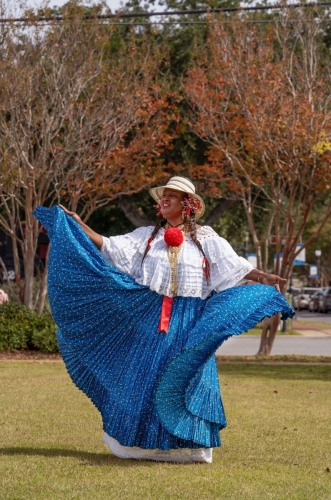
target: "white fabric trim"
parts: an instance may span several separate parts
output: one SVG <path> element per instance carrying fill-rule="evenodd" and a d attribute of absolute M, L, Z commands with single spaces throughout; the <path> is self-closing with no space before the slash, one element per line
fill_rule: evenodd
<path fill-rule="evenodd" d="M 164 450 L 155 449 L 155 450 L 144 449 L 137 447 L 131 447 L 123 446 L 116 440 L 106 433 L 104 433 L 102 441 L 106 444 L 111 452 L 117 457 L 127 459 L 147 460 L 183 463 L 194 463 L 198 462 L 203 463 L 212 463 L 212 448 L 206 448 L 190 449 L 186 448 L 182 449 Z"/>
<path fill-rule="evenodd" d="M 218 292 L 240 284 L 242 280 L 254 267 L 245 259 L 237 255 L 227 241 L 219 236 L 211 227 L 206 226 L 197 229 L 197 236 L 210 263 L 211 271 L 210 285 L 208 285 L 202 270 L 202 263 L 203 255 L 188 235 L 179 253 L 177 273 L 178 291 L 178 296 L 207 298 L 214 289 Z M 143 264 L 142 259 L 148 240 L 154 227 L 141 227 L 132 232 L 122 236 L 104 237 L 101 252 L 104 257 L 110 264 L 134 278 L 137 283 L 147 286 L 157 293 L 171 297 L 170 269 L 164 237 L 165 230 L 161 228 L 152 243 Z"/>

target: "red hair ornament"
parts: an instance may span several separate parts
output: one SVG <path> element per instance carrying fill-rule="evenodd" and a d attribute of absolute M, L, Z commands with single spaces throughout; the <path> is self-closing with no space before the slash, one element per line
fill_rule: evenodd
<path fill-rule="evenodd" d="M 181 202 L 183 207 L 183 213 L 184 215 L 188 215 L 192 212 L 195 214 L 201 210 L 202 206 L 200 200 L 190 194 Z"/>
<path fill-rule="evenodd" d="M 161 205 L 159 202 L 157 205 L 154 205 L 155 210 L 156 208 L 157 216 L 163 217 L 161 216 L 163 216 L 162 212 Z"/>

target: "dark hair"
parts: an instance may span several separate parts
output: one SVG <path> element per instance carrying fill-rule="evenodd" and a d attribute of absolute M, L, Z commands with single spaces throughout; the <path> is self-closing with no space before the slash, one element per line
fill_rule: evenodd
<path fill-rule="evenodd" d="M 153 241 L 157 234 L 160 228 L 166 225 L 167 221 L 165 218 L 162 218 L 162 220 L 158 222 L 157 222 L 151 235 L 149 239 L 143 255 L 142 262 L 143 262 L 150 248 L 150 243 Z"/>
<path fill-rule="evenodd" d="M 207 282 L 209 282 L 210 272 L 210 265 L 207 257 L 206 256 L 202 246 L 200 242 L 197 238 L 196 229 L 196 223 L 195 214 L 192 210 L 189 215 L 184 215 L 184 224 L 188 226 L 190 236 L 191 236 L 192 240 L 198 248 L 201 253 L 202 253 L 203 257 L 203 271 L 207 279 Z M 149 239 L 143 255 L 142 262 L 143 262 L 147 254 L 150 249 L 150 243 L 154 240 L 160 229 L 162 227 L 166 225 L 167 221 L 164 217 L 161 221 L 157 222 L 151 235 Z"/>
<path fill-rule="evenodd" d="M 200 242 L 197 238 L 196 229 L 196 223 L 195 214 L 191 211 L 190 215 L 186 215 L 185 217 L 185 221 L 184 222 L 188 224 L 189 228 L 189 233 L 192 239 L 192 240 L 198 248 L 202 254 L 204 258 L 203 261 L 203 270 L 209 284 L 210 272 L 210 265 L 207 257 Z"/>

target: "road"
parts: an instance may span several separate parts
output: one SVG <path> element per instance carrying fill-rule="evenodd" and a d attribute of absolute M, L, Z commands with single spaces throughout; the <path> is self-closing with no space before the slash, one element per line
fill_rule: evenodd
<path fill-rule="evenodd" d="M 300 326 L 298 322 L 302 321 L 302 336 L 284 336 L 278 335 L 275 340 L 272 350 L 272 355 L 292 355 L 331 356 L 331 312 L 327 314 L 319 313 L 315 313 L 304 310 L 297 313 L 294 319 L 298 321 L 295 325 L 294 329 L 301 331 Z M 216 355 L 243 356 L 256 355 L 260 342 L 260 336 L 253 336 L 243 335 L 238 337 L 233 337 L 226 341 L 217 351 Z M 322 323 L 321 327 L 317 327 L 317 323 Z M 320 331 L 314 332 L 314 327 Z M 328 326 L 324 324 L 330 324 L 330 330 Z M 321 330 L 325 333 L 320 334 Z M 311 327 L 308 322 L 312 323 Z"/>
<path fill-rule="evenodd" d="M 322 356 L 331 356 L 331 337 L 315 338 L 311 338 L 296 336 L 277 336 L 274 343 L 271 354 L 274 355 L 299 355 Z M 246 336 L 232 337 L 225 342 L 217 351 L 216 355 L 243 356 L 247 356 L 256 355 L 259 347 L 260 340 L 260 336 Z"/>
<path fill-rule="evenodd" d="M 301 310 L 303 311 L 296 311 L 296 314 L 295 319 L 300 320 L 306 321 L 317 322 L 327 323 L 331 325 L 331 311 L 326 314 L 316 312 L 310 312 L 306 310 Z"/>

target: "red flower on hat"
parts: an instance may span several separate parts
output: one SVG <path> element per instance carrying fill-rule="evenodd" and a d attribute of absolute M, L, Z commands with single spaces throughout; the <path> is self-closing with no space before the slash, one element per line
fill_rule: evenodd
<path fill-rule="evenodd" d="M 164 236 L 164 240 L 167 245 L 175 247 L 179 246 L 183 243 L 184 239 L 183 234 L 181 230 L 175 227 L 166 230 Z"/>

